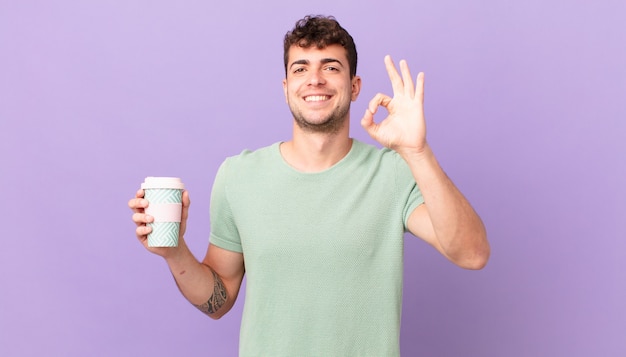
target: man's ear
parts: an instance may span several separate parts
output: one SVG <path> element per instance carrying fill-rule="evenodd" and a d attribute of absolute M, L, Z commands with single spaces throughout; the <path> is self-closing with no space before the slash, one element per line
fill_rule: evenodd
<path fill-rule="evenodd" d="M 355 75 L 351 80 L 352 84 L 351 100 L 355 102 L 358 97 L 361 89 L 362 84 L 361 79 L 360 77 Z"/>
<path fill-rule="evenodd" d="M 288 102 L 287 91 L 287 80 L 286 78 L 282 80 L 284 94 L 285 98 L 285 101 Z"/>

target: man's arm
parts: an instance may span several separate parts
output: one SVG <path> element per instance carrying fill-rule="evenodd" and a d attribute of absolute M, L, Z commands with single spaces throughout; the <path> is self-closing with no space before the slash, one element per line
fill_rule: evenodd
<path fill-rule="evenodd" d="M 411 214 L 408 221 L 408 228 L 411 233 L 423 239 L 435 248 L 450 260 L 459 266 L 468 269 L 480 269 L 485 266 L 490 254 L 490 249 L 483 223 L 470 204 L 441 168 L 429 148 L 424 154 L 416 157 L 403 157 L 407 162 L 420 189 L 424 198 L 425 204 L 418 206 Z"/>
<path fill-rule="evenodd" d="M 200 263 L 193 255 L 187 246 L 183 237 L 186 229 L 186 223 L 190 203 L 187 190 L 183 194 L 183 207 L 178 247 L 147 247 L 147 236 L 151 231 L 151 227 L 145 225 L 153 221 L 153 217 L 145 214 L 145 209 L 149 204 L 144 198 L 144 190 L 138 190 L 134 199 L 129 200 L 129 206 L 134 212 L 132 219 L 137 224 L 136 233 L 137 237 L 147 250 L 164 258 L 167 263 L 179 289 L 185 298 L 192 304 L 212 318 L 218 319 L 231 309 L 237 297 L 244 273 L 243 254 L 222 249 L 213 245 L 209 246 L 205 259 Z"/>
<path fill-rule="evenodd" d="M 425 200 L 425 204 L 418 207 L 411 213 L 408 223 L 409 230 L 432 245 L 445 256 L 459 266 L 470 269 L 479 269 L 485 266 L 490 254 L 490 249 L 483 223 L 469 203 L 440 167 L 426 139 L 426 129 L 423 106 L 424 100 L 424 74 L 420 73 L 417 77 L 415 87 L 406 61 L 400 61 L 401 76 L 398 72 L 390 57 L 386 55 L 385 64 L 394 92 L 394 98 L 379 93 L 371 101 L 360 123 L 374 139 L 383 145 L 398 152 L 408 164 Z M 389 111 L 389 116 L 379 123 L 374 123 L 374 115 L 381 105 Z"/>
<path fill-rule="evenodd" d="M 183 296 L 194 306 L 213 319 L 219 319 L 231 309 L 236 300 L 244 274 L 243 254 L 225 250 L 214 245 L 210 245 L 203 263 L 199 263 L 187 248 L 181 250 L 181 254 L 173 257 L 166 258 L 169 267 Z"/>

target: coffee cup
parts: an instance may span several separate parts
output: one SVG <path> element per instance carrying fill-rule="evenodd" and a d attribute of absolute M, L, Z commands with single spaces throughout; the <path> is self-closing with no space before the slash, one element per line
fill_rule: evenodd
<path fill-rule="evenodd" d="M 153 217 L 153 222 L 146 224 L 152 228 L 152 232 L 148 236 L 148 247 L 177 247 L 180 229 L 180 225 L 182 212 L 182 193 L 184 189 L 184 185 L 178 177 L 154 177 L 150 176 L 145 179 L 141 186 L 145 193 L 144 197 L 149 203 L 148 207 L 145 209 L 145 213 Z"/>

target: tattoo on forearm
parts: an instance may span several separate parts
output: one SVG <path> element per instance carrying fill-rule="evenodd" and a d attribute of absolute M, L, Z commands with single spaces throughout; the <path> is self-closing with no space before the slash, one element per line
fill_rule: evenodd
<path fill-rule="evenodd" d="M 227 297 L 227 293 L 222 281 L 219 277 L 215 272 L 211 270 L 214 278 L 214 289 L 213 293 L 207 302 L 201 305 L 193 305 L 207 315 L 211 315 L 215 313 L 223 306 L 226 301 Z"/>

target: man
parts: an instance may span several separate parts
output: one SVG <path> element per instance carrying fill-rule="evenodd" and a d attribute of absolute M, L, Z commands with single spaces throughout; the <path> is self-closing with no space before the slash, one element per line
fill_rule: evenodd
<path fill-rule="evenodd" d="M 240 356 L 398 356 L 401 307 L 403 233 L 407 231 L 423 239 L 455 264 L 468 269 L 480 269 L 486 264 L 490 251 L 483 224 L 468 202 L 440 168 L 427 142 L 423 109 L 424 74 L 420 73 L 414 82 L 405 61 L 400 61 L 400 74 L 388 55 L 385 62 L 395 96 L 378 94 L 371 100 L 361 122 L 366 131 L 385 148 L 378 149 L 349 138 L 350 102 L 357 100 L 361 87 L 361 78 L 356 75 L 357 55 L 352 37 L 331 17 L 314 16 L 302 18 L 284 38 L 284 54 L 286 77 L 283 81 L 284 95 L 294 117 L 293 139 L 226 159 L 217 173 L 211 197 L 211 234 L 206 256 L 201 263 L 194 258 L 183 238 L 190 200 L 187 191 L 183 196 L 183 217 L 178 248 L 146 248 L 165 259 L 183 295 L 194 305 L 212 318 L 218 319 L 231 309 L 238 294 L 245 271 L 247 275 L 246 298 L 240 335 Z M 139 240 L 147 247 L 146 236 L 151 230 L 145 225 L 153 219 L 143 213 L 148 204 L 140 189 L 130 202 Z M 373 120 L 380 105 L 388 110 L 389 116 L 377 124 Z"/>

